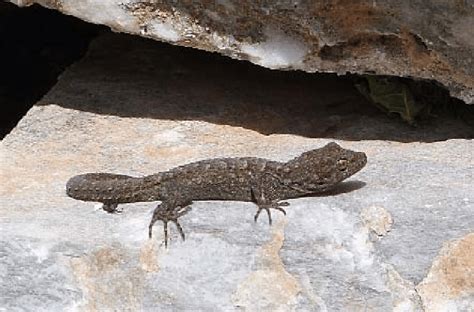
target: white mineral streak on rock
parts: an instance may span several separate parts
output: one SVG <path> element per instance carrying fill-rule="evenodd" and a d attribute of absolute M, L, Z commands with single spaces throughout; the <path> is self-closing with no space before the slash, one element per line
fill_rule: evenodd
<path fill-rule="evenodd" d="M 249 56 L 251 61 L 257 64 L 273 69 L 292 67 L 297 68 L 302 65 L 308 49 L 304 43 L 290 36 L 275 28 L 267 27 L 265 31 L 266 41 L 252 44 L 245 43 L 241 44 L 241 50 Z"/>
<path fill-rule="evenodd" d="M 474 233 L 471 233 L 459 239 L 445 243 L 438 256 L 433 262 L 433 264 L 427 276 L 416 288 L 422 300 L 425 311 L 439 312 L 448 311 L 474 311 Z"/>
<path fill-rule="evenodd" d="M 148 30 L 146 31 L 149 31 L 159 37 L 167 41 L 174 42 L 179 41 L 181 38 L 180 34 L 175 30 L 172 23 L 170 22 L 161 22 L 156 20 L 152 20 L 147 26 Z"/>
<path fill-rule="evenodd" d="M 320 246 L 316 246 L 322 253 L 329 260 L 345 265 L 347 269 L 351 271 L 360 270 L 366 270 L 374 264 L 373 245 L 369 241 L 367 229 L 358 225 L 355 217 L 340 209 L 333 209 L 325 205 L 318 207 L 318 221 L 309 218 L 305 219 L 308 232 L 312 231 L 316 231 L 317 235 L 324 238 L 325 243 Z"/>
<path fill-rule="evenodd" d="M 292 205 L 292 209 L 289 213 L 290 222 L 286 231 L 289 248 L 281 251 L 285 263 L 296 263 L 291 267 L 286 268 L 296 277 L 302 288 L 302 297 L 308 299 L 316 310 L 333 310 L 342 311 L 357 310 L 362 308 L 361 302 L 365 296 L 364 292 L 361 288 L 370 287 L 376 293 L 383 293 L 388 291 L 384 277 L 384 271 L 374 253 L 373 244 L 369 241 L 368 231 L 355 216 L 341 209 L 331 207 L 321 203 L 315 205 L 305 200 L 301 200 L 299 204 Z M 390 300 L 386 295 L 380 301 L 389 304 Z M 336 285 L 335 280 L 342 284 Z M 307 242 L 303 247 L 303 241 Z M 339 288 L 343 284 L 343 289 Z"/>
<path fill-rule="evenodd" d="M 66 14 L 75 16 L 87 21 L 98 24 L 102 24 L 110 26 L 113 30 L 120 31 L 127 30 L 127 32 L 139 32 L 139 27 L 136 18 L 126 11 L 114 0 L 86 0 L 82 1 L 72 0 L 62 0 L 60 4 L 59 9 Z"/>

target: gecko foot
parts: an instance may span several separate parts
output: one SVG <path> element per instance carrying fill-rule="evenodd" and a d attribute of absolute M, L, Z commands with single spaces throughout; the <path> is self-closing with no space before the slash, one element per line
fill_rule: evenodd
<path fill-rule="evenodd" d="M 282 207 L 290 206 L 288 202 L 272 202 L 274 203 L 264 204 L 258 204 L 258 208 L 257 212 L 254 217 L 254 221 L 257 222 L 259 216 L 262 210 L 266 211 L 268 216 L 269 224 L 272 225 L 272 220 L 271 213 L 270 209 L 274 209 L 280 211 L 286 216 L 286 212 Z"/>
<path fill-rule="evenodd" d="M 176 226 L 181 237 L 184 242 L 185 238 L 185 234 L 181 226 L 178 221 L 178 218 L 188 213 L 192 209 L 189 205 L 183 207 L 179 206 L 172 210 L 165 209 L 159 205 L 155 208 L 149 227 L 149 238 L 152 239 L 152 228 L 155 222 L 161 220 L 163 223 L 164 236 L 165 248 L 167 248 L 168 242 L 168 222 L 173 222 Z"/>
<path fill-rule="evenodd" d="M 118 204 L 116 203 L 103 203 L 102 208 L 105 211 L 109 213 L 120 213 L 123 211 L 119 209 L 118 208 Z"/>

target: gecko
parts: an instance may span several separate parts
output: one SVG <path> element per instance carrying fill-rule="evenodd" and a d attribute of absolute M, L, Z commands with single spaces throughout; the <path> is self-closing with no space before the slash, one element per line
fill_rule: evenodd
<path fill-rule="evenodd" d="M 271 209 L 279 211 L 286 215 L 285 207 L 290 204 L 282 200 L 321 193 L 331 190 L 339 183 L 361 170 L 367 163 L 366 153 L 344 149 L 334 141 L 321 148 L 310 150 L 286 162 L 279 162 L 257 157 L 219 158 L 203 160 L 183 165 L 170 170 L 142 177 L 136 177 L 111 173 L 89 173 L 73 176 L 66 184 L 66 195 L 79 200 L 101 202 L 105 211 L 113 213 L 117 211 L 118 204 L 140 202 L 161 201 L 154 210 L 148 229 L 148 236 L 152 239 L 152 227 L 158 220 L 163 222 L 165 248 L 168 243 L 168 222 L 174 223 L 184 242 L 185 234 L 178 220 L 190 211 L 193 201 L 206 200 L 223 200 L 246 201 L 255 203 L 258 208 L 253 220 L 256 222 L 261 212 L 265 210 L 270 225 L 272 224 Z"/>

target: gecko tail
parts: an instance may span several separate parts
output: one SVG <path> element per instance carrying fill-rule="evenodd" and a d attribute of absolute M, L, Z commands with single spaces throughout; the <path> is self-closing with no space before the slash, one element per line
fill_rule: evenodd
<path fill-rule="evenodd" d="M 125 202 L 124 194 L 130 193 L 130 185 L 134 185 L 136 180 L 141 178 L 136 178 L 131 176 L 108 173 L 87 173 L 85 174 L 77 175 L 69 179 L 66 185 L 66 193 L 69 197 L 80 200 L 89 201 L 107 202 L 108 201 L 119 203 L 120 202 Z"/>

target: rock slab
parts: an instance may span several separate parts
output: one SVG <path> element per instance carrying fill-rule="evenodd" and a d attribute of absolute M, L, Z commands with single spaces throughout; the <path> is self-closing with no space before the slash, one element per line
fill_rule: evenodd
<path fill-rule="evenodd" d="M 244 310 L 291 311 L 469 311 L 473 303 L 473 268 L 474 196 L 472 189 L 474 174 L 472 128 L 455 118 L 442 117 L 413 128 L 396 119 L 391 119 L 367 103 L 348 82 L 331 76 L 319 77 L 302 73 L 276 72 L 205 54 L 189 55 L 187 51 L 123 35 L 107 35 L 95 39 L 85 59 L 67 69 L 53 89 L 32 109 L 0 144 L 0 229 L 0 310 L 147 311 L 239 311 Z M 182 243 L 175 229 L 171 228 L 171 246 L 166 250 L 162 242 L 163 236 L 157 225 L 154 240 L 147 239 L 147 226 L 156 203 L 125 204 L 121 214 L 106 214 L 98 204 L 73 200 L 65 195 L 65 183 L 71 176 L 86 172 L 110 172 L 141 176 L 197 160 L 218 157 L 255 156 L 284 161 L 310 149 L 319 147 L 333 140 L 346 148 L 366 152 L 369 161 L 364 169 L 329 195 L 290 200 L 286 216 L 274 214 L 274 225 L 270 228 L 264 219 L 254 224 L 255 206 L 251 203 L 215 201 L 194 203 L 192 212 L 181 219 L 188 238 Z"/>

